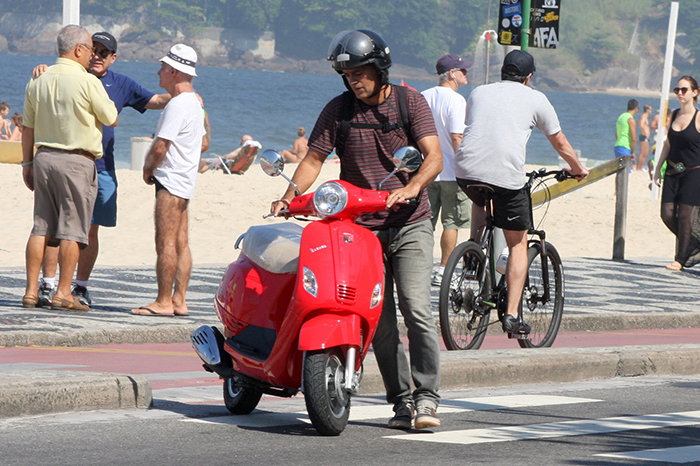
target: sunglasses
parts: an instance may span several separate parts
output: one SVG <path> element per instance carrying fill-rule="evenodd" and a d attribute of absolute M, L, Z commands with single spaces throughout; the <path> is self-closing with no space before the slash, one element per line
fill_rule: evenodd
<path fill-rule="evenodd" d="M 98 49 L 94 48 L 94 53 L 99 56 L 103 59 L 105 59 L 111 55 L 113 53 L 112 52 L 106 49 L 96 50 Z"/>
<path fill-rule="evenodd" d="M 673 90 L 673 91 L 676 95 L 683 94 L 684 94 L 689 91 L 689 88 L 687 87 L 675 87 Z"/>

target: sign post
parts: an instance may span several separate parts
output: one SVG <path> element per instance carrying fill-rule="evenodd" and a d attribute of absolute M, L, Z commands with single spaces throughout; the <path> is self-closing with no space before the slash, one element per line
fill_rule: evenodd
<path fill-rule="evenodd" d="M 530 43 L 530 22 L 531 0 L 523 0 L 523 16 L 521 34 L 521 50 L 527 51 Z"/>
<path fill-rule="evenodd" d="M 561 0 L 500 0 L 498 38 L 498 42 L 503 45 L 516 46 L 521 46 L 521 49 L 527 51 L 528 47 L 543 48 L 557 48 L 559 41 L 559 24 L 561 4 Z"/>

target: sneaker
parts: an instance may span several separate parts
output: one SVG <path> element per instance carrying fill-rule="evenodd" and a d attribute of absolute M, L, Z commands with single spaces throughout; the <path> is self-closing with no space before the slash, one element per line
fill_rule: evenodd
<path fill-rule="evenodd" d="M 78 285 L 75 283 L 73 283 L 71 289 L 71 294 L 76 297 L 78 301 L 82 304 L 86 306 L 91 306 L 91 299 L 88 291 L 86 287 Z"/>
<path fill-rule="evenodd" d="M 37 307 L 50 307 L 52 304 L 52 297 L 53 289 L 46 283 L 42 281 L 40 286 L 39 286 Z"/>
<path fill-rule="evenodd" d="M 440 286 L 442 281 L 443 276 L 443 272 L 435 271 L 433 274 L 431 281 L 431 285 L 436 286 Z"/>
<path fill-rule="evenodd" d="M 409 430 L 412 426 L 412 422 L 415 415 L 414 406 L 412 402 L 399 402 L 393 407 L 395 414 L 388 422 L 388 428 L 395 429 Z"/>
<path fill-rule="evenodd" d="M 503 331 L 512 334 L 529 334 L 531 329 L 530 325 L 524 322 L 520 322 L 517 316 L 510 315 L 506 315 L 503 320 L 502 325 Z"/>
<path fill-rule="evenodd" d="M 441 426 L 441 424 L 439 419 L 436 414 L 436 409 L 430 406 L 426 405 L 418 405 L 417 410 L 416 408 L 415 426 L 416 429 L 428 429 Z"/>

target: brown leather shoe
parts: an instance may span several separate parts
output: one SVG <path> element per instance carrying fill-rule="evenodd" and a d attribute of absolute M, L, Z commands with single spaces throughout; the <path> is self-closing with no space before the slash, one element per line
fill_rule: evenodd
<path fill-rule="evenodd" d="M 82 304 L 74 298 L 69 300 L 70 299 L 65 299 L 54 296 L 51 307 L 51 309 L 55 310 L 59 310 L 79 312 L 85 312 L 89 311 L 90 307 Z"/>
<path fill-rule="evenodd" d="M 25 308 L 33 308 L 37 307 L 38 299 L 38 297 L 33 295 L 24 295 L 22 299 L 22 306 Z"/>

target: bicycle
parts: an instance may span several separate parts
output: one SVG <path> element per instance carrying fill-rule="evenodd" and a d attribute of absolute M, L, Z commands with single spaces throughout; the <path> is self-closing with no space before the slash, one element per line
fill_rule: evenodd
<path fill-rule="evenodd" d="M 489 186 L 475 183 L 470 186 L 480 190 L 486 199 L 486 224 L 482 229 L 477 240 L 471 240 L 458 244 L 446 262 L 439 294 L 439 312 L 441 332 L 447 350 L 461 350 L 478 349 L 482 344 L 489 325 L 491 311 L 497 309 L 499 324 L 507 311 L 507 289 L 504 274 L 497 278 L 494 251 L 494 232 L 493 217 L 490 203 L 493 193 Z M 528 271 L 518 313 L 518 319 L 530 325 L 530 334 L 508 334 L 508 338 L 516 338 L 521 348 L 551 347 L 556 337 L 561 323 L 564 303 L 564 273 L 561 258 L 555 247 L 546 241 L 546 233 L 533 227 L 528 230 Z M 553 178 L 559 181 L 573 177 L 564 170 L 547 171 L 543 168 L 526 174 L 528 178 L 526 185 L 531 194 L 535 179 L 540 179 L 538 186 Z M 530 208 L 531 221 L 533 220 L 531 203 Z"/>

